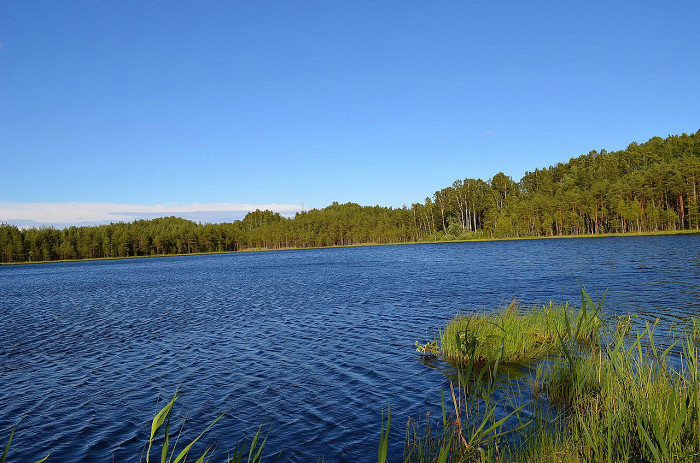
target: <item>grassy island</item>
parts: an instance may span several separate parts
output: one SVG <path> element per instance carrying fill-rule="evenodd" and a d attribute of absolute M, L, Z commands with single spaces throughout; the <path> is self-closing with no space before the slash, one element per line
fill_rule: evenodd
<path fill-rule="evenodd" d="M 601 323 L 598 315 L 601 307 L 596 307 L 594 312 L 586 311 L 587 304 L 582 305 L 583 310 L 576 311 L 568 304 L 557 306 L 551 303 L 547 305 L 526 310 L 522 310 L 517 307 L 517 302 L 513 301 L 506 309 L 490 314 L 458 315 L 449 322 L 440 336 L 441 352 L 445 360 L 457 365 L 465 365 L 472 361 L 479 367 L 497 360 L 503 363 L 519 363 L 533 361 L 558 351 L 560 347 L 560 336 L 569 333 L 578 343 L 597 341 Z M 576 331 L 570 332 L 573 323 Z"/>

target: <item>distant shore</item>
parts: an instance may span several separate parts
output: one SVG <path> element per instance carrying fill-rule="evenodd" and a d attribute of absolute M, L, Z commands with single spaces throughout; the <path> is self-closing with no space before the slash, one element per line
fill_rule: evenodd
<path fill-rule="evenodd" d="M 433 239 L 411 242 L 366 243 L 343 245 L 301 247 L 259 248 L 248 248 L 235 251 L 220 251 L 134 256 L 89 258 L 81 259 L 67 259 L 0 263 L 0 266 L 77 262 L 136 259 L 171 257 L 193 256 L 258 252 L 301 250 L 309 250 L 363 247 L 382 246 L 413 245 L 443 243 L 485 242 L 502 241 L 538 240 L 549 239 L 599 238 L 622 237 L 629 237 L 675 235 L 687 235 L 700 234 L 700 230 L 677 230 L 673 231 L 643 232 L 616 233 L 540 236 L 508 237 L 484 237 L 464 239 Z"/>

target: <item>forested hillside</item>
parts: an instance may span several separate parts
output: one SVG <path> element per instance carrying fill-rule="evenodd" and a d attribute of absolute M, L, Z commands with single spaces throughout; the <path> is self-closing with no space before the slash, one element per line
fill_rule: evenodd
<path fill-rule="evenodd" d="M 334 203 L 328 207 L 299 213 L 292 219 L 268 211 L 252 211 L 241 221 L 217 224 L 201 224 L 174 217 L 96 226 L 72 227 L 59 230 L 52 228 L 20 228 L 6 224 L 0 225 L 0 262 L 12 262 L 174 254 L 266 248 L 304 247 L 490 237 L 512 237 L 639 232 L 699 229 L 698 183 L 700 179 L 700 131 L 690 135 L 671 136 L 665 139 L 656 137 L 643 144 L 632 143 L 624 150 L 614 152 L 594 151 L 554 166 L 529 172 L 518 182 L 499 172 L 488 181 L 468 178 L 456 180 L 453 184 L 437 191 L 423 202 L 397 208 Z"/>

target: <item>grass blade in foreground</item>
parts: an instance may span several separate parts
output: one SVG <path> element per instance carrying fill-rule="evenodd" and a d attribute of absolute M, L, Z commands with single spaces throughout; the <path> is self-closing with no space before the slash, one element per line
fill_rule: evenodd
<path fill-rule="evenodd" d="M 388 449 L 388 442 L 389 436 L 391 415 L 390 406 L 388 408 L 386 426 L 382 425 L 382 430 L 380 434 L 380 439 L 378 451 L 378 463 L 385 463 L 387 459 Z"/>
<path fill-rule="evenodd" d="M 2 454 L 0 456 L 0 463 L 5 463 L 11 444 L 14 434 L 14 429 L 11 430 L 10 436 Z M 36 461 L 35 463 L 42 463 L 46 461 L 49 457 L 51 455 L 47 455 L 47 456 L 41 459 Z"/>

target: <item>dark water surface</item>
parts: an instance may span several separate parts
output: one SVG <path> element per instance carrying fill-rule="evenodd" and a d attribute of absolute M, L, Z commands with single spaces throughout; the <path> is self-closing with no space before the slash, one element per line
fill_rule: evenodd
<path fill-rule="evenodd" d="M 457 311 L 492 310 L 516 297 L 524 306 L 537 302 L 579 300 L 579 282 L 594 296 L 609 288 L 605 304 L 609 313 L 634 313 L 669 325 L 700 313 L 700 235 L 675 236 L 454 243 L 253 253 L 0 267 L 0 443 L 4 446 L 11 427 L 16 427 L 10 461 L 33 461 L 51 451 L 51 462 L 110 461 L 138 461 L 160 396 L 169 398 L 179 385 L 182 394 L 177 407 L 189 416 L 188 428 L 197 432 L 224 410 L 230 411 L 209 436 L 219 444 L 219 458 L 239 437 L 252 435 L 260 424 L 270 429 L 266 454 L 282 451 L 278 461 L 375 461 L 382 412 L 391 403 L 393 460 L 400 457 L 406 418 L 440 410 L 440 385 L 447 381 L 442 373 L 423 364 L 414 352 L 415 340 L 428 341 Z"/>

